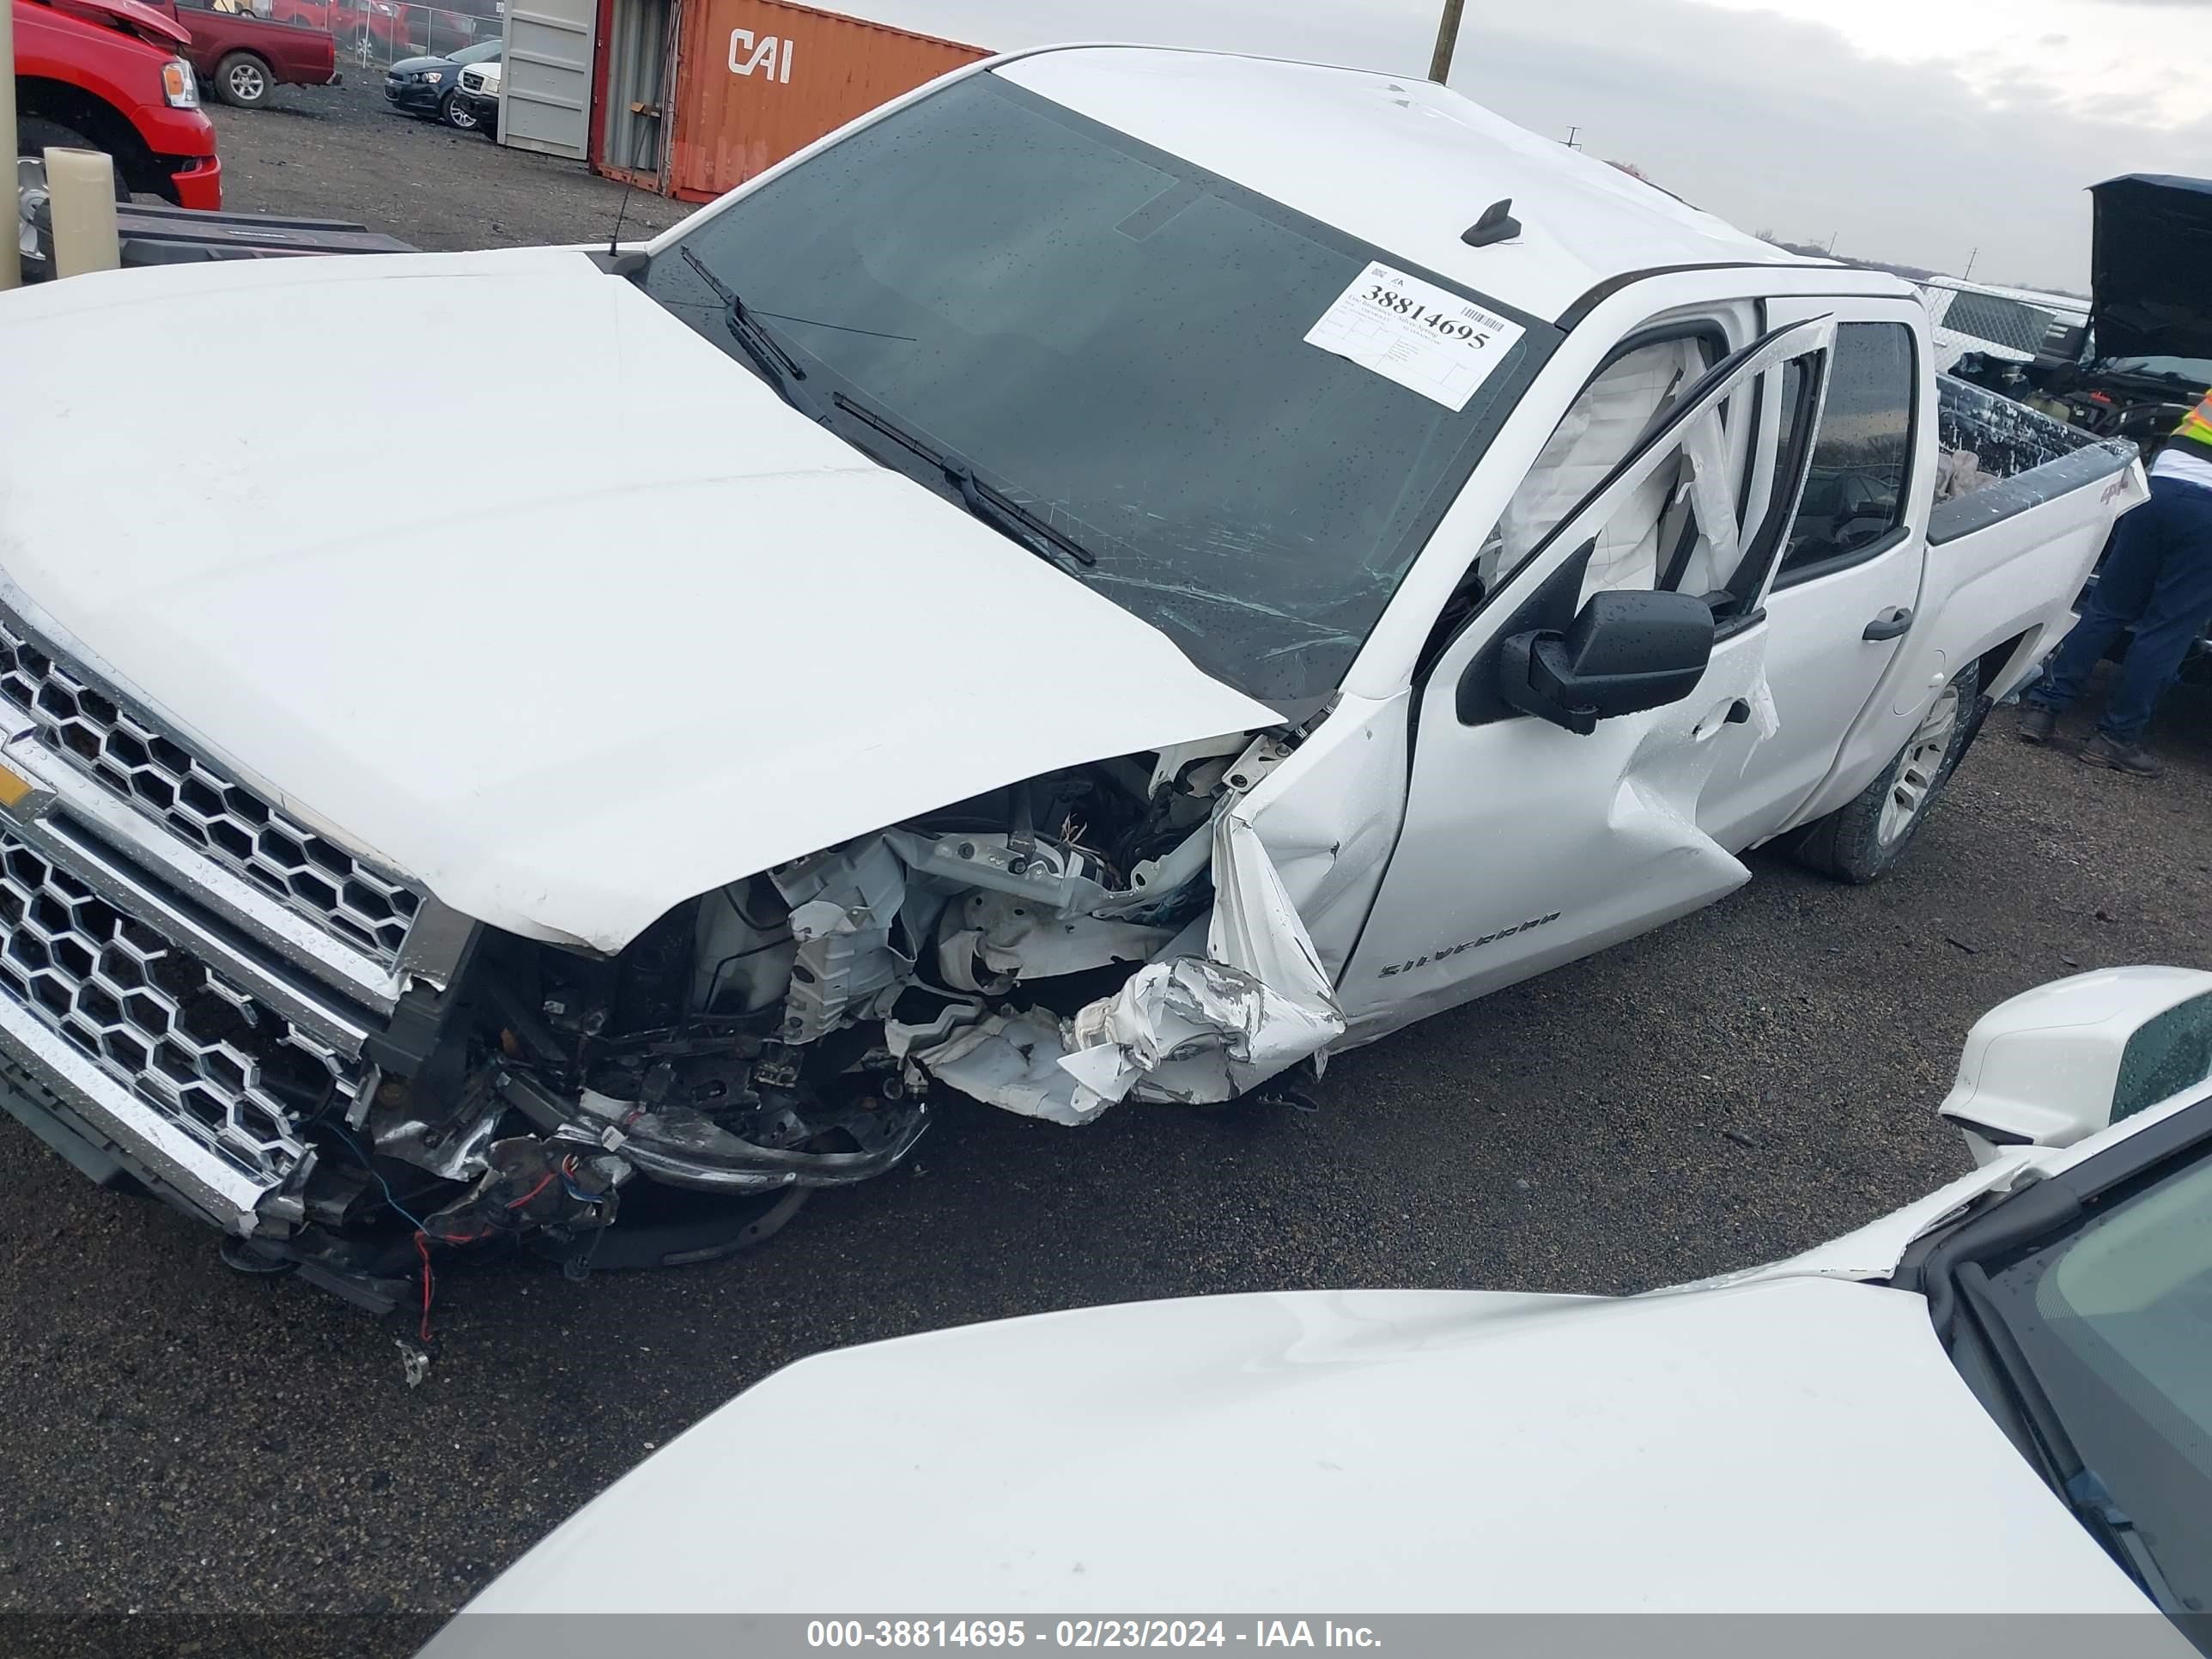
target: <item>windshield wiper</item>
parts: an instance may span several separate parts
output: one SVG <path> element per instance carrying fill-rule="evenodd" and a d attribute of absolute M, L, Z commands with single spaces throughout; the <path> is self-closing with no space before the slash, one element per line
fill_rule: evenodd
<path fill-rule="evenodd" d="M 2184 1607 L 2130 1516 L 2122 1510 L 2101 1476 L 2085 1462 L 1996 1301 L 1984 1271 L 1977 1261 L 1963 1261 L 1953 1271 L 1952 1279 L 1973 1319 L 1996 1371 L 2013 1395 L 2019 1421 L 2045 1462 L 2046 1479 L 2083 1525 L 2137 1583 L 2162 1613 L 2178 1617 Z"/>
<path fill-rule="evenodd" d="M 835 405 L 898 444 L 939 471 L 970 513 L 1040 556 L 1057 562 L 1055 552 L 1087 568 L 1097 566 L 1097 557 L 1087 548 L 999 489 L 977 478 L 971 466 L 962 458 L 934 448 L 916 434 L 841 393 L 832 395 Z"/>
<path fill-rule="evenodd" d="M 810 399 L 795 390 L 807 377 L 805 371 L 772 334 L 758 323 L 735 289 L 716 276 L 687 244 L 678 248 L 681 256 L 723 305 L 726 325 L 740 347 L 790 405 L 819 422 L 823 418 Z"/>

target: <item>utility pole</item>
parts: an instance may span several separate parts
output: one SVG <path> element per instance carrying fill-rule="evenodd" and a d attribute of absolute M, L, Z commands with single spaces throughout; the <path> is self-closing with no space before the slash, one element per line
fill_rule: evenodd
<path fill-rule="evenodd" d="M 1565 142 L 1565 147 L 1572 150 L 1578 150 L 1580 147 L 1577 141 L 1577 136 L 1579 132 L 1579 125 L 1571 125 L 1568 135 Z"/>
<path fill-rule="evenodd" d="M 1978 254 L 1978 246 L 1972 250 L 1961 280 L 1969 280 L 1974 264 Z"/>
<path fill-rule="evenodd" d="M 1835 245 L 1840 232 L 1832 233 L 1824 251 L 1825 254 L 1828 256 L 1832 256 Z"/>
<path fill-rule="evenodd" d="M 0 131 L 13 134 L 16 126 L 13 25 L 13 5 L 10 0 L 6 15 L 0 16 Z M 15 288 L 21 278 L 17 242 L 15 178 L 12 171 L 7 176 L 7 210 L 0 216 L 0 292 Z"/>
<path fill-rule="evenodd" d="M 1446 85 L 1455 54 L 1463 7 L 1464 0 L 1443 0 L 1443 7 L 1429 76 L 1431 82 Z"/>

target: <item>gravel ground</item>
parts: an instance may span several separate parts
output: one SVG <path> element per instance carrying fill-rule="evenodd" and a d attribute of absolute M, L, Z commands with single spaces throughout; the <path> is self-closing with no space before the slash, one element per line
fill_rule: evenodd
<path fill-rule="evenodd" d="M 434 252 L 606 240 L 621 213 L 625 239 L 663 230 L 691 210 L 690 206 L 599 179 L 580 163 L 501 147 L 478 134 L 393 112 L 382 96 L 382 68 L 347 62 L 341 88 L 280 87 L 269 106 L 251 112 L 210 104 L 225 179 L 225 208 L 233 210 L 349 219 Z"/>
<path fill-rule="evenodd" d="M 1315 1092 L 1320 1110 L 1224 1118 L 1131 1108 L 1075 1133 L 952 1101 L 910 1165 L 877 1184 L 820 1197 L 768 1249 L 726 1264 L 574 1283 L 518 1265 L 445 1279 L 427 1382 L 410 1389 L 396 1344 L 412 1320 L 376 1321 L 293 1281 L 241 1279 L 220 1266 L 212 1238 L 157 1206 L 93 1191 L 11 1121 L 0 1119 L 0 1302 L 11 1315 L 1 1353 L 0 1603 L 15 1641 L 109 1652 L 152 1641 L 82 1617 L 137 1610 L 235 1616 L 199 1630 L 208 1652 L 243 1651 L 253 1630 L 288 1653 L 410 1651 L 428 1616 L 452 1609 L 589 1495 L 707 1410 L 778 1366 L 818 1350 L 970 1321 L 1136 1297 L 1344 1285 L 1626 1291 L 1743 1266 L 1811 1245 L 1917 1195 L 1967 1165 L 1961 1145 L 1932 1117 L 1971 1021 L 2003 996 L 2078 969 L 2144 961 L 2212 966 L 2212 695 L 2180 691 L 2153 736 L 2173 771 L 2145 784 L 2018 744 L 2001 709 L 1902 870 L 1873 889 L 1834 886 L 1762 853 L 1749 887 L 1697 916 L 1338 1060 Z M 367 87 L 287 94 L 278 112 L 216 112 L 236 206 L 352 215 L 433 247 L 604 234 L 621 192 L 571 167 L 386 116 Z M 635 199 L 632 222 L 668 223 L 669 204 Z"/>

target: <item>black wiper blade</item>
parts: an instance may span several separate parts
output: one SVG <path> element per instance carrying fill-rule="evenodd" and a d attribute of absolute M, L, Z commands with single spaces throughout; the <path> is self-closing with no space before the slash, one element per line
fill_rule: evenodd
<path fill-rule="evenodd" d="M 2010 1389 L 2019 1419 L 2045 1465 L 2045 1479 L 2069 1508 L 2161 1611 L 2172 1616 L 2179 1615 L 2183 1605 L 2132 1519 L 2121 1509 L 2100 1475 L 2086 1463 L 1996 1302 L 1984 1270 L 1977 1261 L 1965 1261 L 1954 1271 L 1953 1279 L 2003 1383 Z"/>
<path fill-rule="evenodd" d="M 719 277 L 687 245 L 678 246 L 680 255 L 723 305 L 726 323 L 732 337 L 789 404 L 814 418 L 821 419 L 811 402 L 794 389 L 807 378 L 805 371 L 771 333 L 757 322 L 735 289 Z"/>
<path fill-rule="evenodd" d="M 2100 1474 L 2084 1465 L 2068 1479 L 2060 1490 L 2069 1507 L 2089 1529 L 2101 1536 L 2109 1550 L 2124 1558 L 2124 1565 L 2161 1611 L 2178 1614 L 2183 1606 L 2134 1521 L 2121 1509 Z"/>
<path fill-rule="evenodd" d="M 1098 562 L 1090 550 L 999 489 L 978 478 L 964 459 L 939 450 L 896 422 L 838 392 L 832 397 L 835 404 L 936 468 L 954 488 L 969 512 L 1043 557 L 1053 559 L 1056 552 L 1087 568 Z"/>

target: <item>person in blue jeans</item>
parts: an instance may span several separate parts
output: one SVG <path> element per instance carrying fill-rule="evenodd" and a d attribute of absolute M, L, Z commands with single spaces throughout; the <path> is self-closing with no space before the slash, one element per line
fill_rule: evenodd
<path fill-rule="evenodd" d="M 2212 617 L 2212 395 L 2208 395 L 2161 449 L 2151 468 L 2149 501 L 2122 517 L 2084 615 L 2050 661 L 2045 677 L 2027 692 L 2018 732 L 2022 740 L 2038 744 L 2050 740 L 2058 715 L 2080 696 L 2095 667 L 2124 629 L 2134 629 L 2114 690 L 2094 735 L 2080 750 L 2080 760 L 2138 777 L 2158 776 L 2164 765 L 2145 752 L 2139 739 L 2195 641 Z"/>

